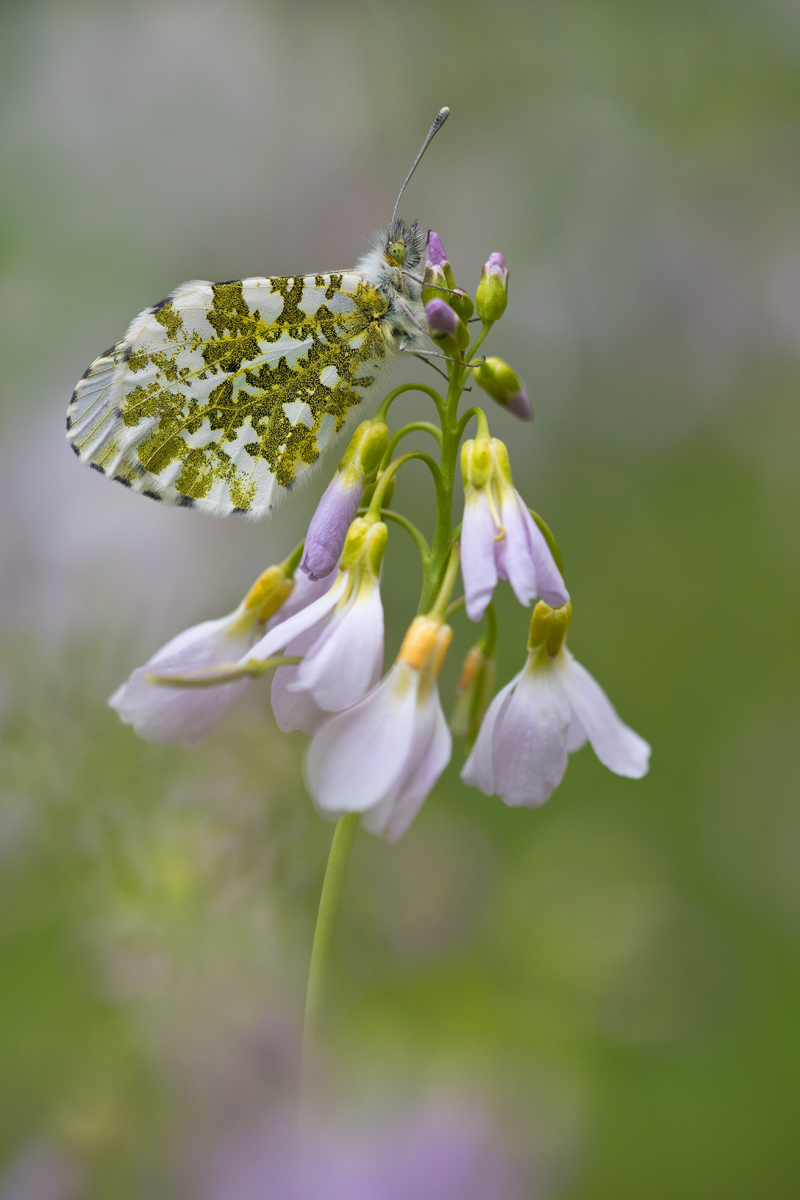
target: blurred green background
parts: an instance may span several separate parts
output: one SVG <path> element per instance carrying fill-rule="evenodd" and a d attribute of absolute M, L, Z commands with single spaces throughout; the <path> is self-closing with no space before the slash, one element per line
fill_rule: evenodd
<path fill-rule="evenodd" d="M 373 1105 L 376 1096 L 470 1096 L 525 1176 L 519 1196 L 585 1200 L 789 1200 L 800 1195 L 800 735 L 800 406 L 800 7 L 791 0 L 450 0 L 446 2 L 211 0 L 4 3 L 0 31 L 0 264 L 2 757 L 0 768 L 0 1188 L 2 1200 L 244 1196 L 207 1182 L 225 1140 L 279 1109 L 291 1087 L 311 930 L 331 828 L 315 816 L 301 784 L 302 736 L 276 733 L 264 685 L 198 750 L 143 745 L 104 704 L 126 674 L 183 626 L 231 610 L 254 577 L 301 538 L 328 471 L 269 525 L 225 522 L 153 504 L 78 466 L 63 439 L 63 415 L 74 382 L 138 311 L 186 279 L 321 271 L 351 265 L 390 214 L 397 189 L 437 108 L 448 103 L 452 115 L 411 185 L 401 211 L 440 233 L 460 284 L 472 290 L 488 252 L 501 248 L 511 271 L 511 306 L 489 343 L 527 379 L 538 413 L 531 427 L 493 410 L 492 431 L 509 442 L 516 483 L 558 535 L 575 607 L 570 646 L 654 750 L 651 775 L 639 784 L 613 777 L 584 749 L 545 809 L 513 811 L 459 784 L 461 750 L 410 832 L 395 848 L 359 833 L 339 929 L 329 1028 L 336 1104 Z M 388 662 L 417 603 L 418 568 L 405 533 L 393 528 L 385 569 Z M 503 591 L 499 684 L 521 666 L 528 615 Z M 412 466 L 393 503 L 430 527 L 428 481 Z M 471 633 L 462 617 L 441 683 L 446 707 Z M 433 379 L 420 363 L 394 377 Z"/>

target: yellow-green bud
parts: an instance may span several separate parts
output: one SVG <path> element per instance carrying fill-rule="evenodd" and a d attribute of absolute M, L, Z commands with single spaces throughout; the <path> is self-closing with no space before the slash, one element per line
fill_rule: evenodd
<path fill-rule="evenodd" d="M 479 437 L 463 443 L 461 453 L 462 478 L 464 487 L 481 488 L 487 485 L 492 473 L 492 443 L 489 438 Z"/>
<path fill-rule="evenodd" d="M 365 559 L 373 575 L 378 575 L 388 538 L 388 527 L 382 522 L 374 522 L 358 517 L 352 522 L 346 537 L 340 567 L 341 571 L 350 571 Z"/>
<path fill-rule="evenodd" d="M 533 406 L 527 389 L 515 371 L 502 359 L 495 357 L 488 357 L 482 364 L 473 370 L 473 379 L 485 391 L 501 406 L 512 412 L 521 419 L 528 420 L 533 418 Z"/>
<path fill-rule="evenodd" d="M 499 319 L 505 311 L 507 305 L 508 273 L 502 254 L 493 252 L 482 269 L 481 278 L 476 293 L 476 311 L 482 321 L 493 322 Z"/>
<path fill-rule="evenodd" d="M 356 428 L 346 451 L 339 465 L 340 471 L 353 466 L 362 479 L 371 476 L 379 467 L 388 444 L 389 436 L 389 426 L 383 421 L 371 419 L 363 422 Z"/>
<path fill-rule="evenodd" d="M 528 646 L 531 651 L 543 646 L 549 657 L 556 657 L 563 645 L 572 618 L 572 607 L 570 603 L 554 609 L 541 600 L 535 606 L 532 616 L 528 641 Z"/>
<path fill-rule="evenodd" d="M 258 621 L 264 623 L 271 618 L 288 598 L 294 587 L 294 580 L 286 577 L 280 566 L 273 566 L 264 571 L 248 592 L 244 602 L 245 609 L 256 612 Z"/>

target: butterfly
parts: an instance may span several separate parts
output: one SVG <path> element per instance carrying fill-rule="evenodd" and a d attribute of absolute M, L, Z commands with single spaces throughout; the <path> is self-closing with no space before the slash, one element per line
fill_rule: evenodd
<path fill-rule="evenodd" d="M 416 221 L 410 225 L 396 217 L 398 202 L 425 149 L 450 112 L 441 109 L 399 194 L 389 228 L 352 270 L 293 277 L 255 277 L 218 283 L 191 281 L 176 288 L 166 299 L 140 313 L 131 323 L 123 339 L 94 361 L 77 384 L 67 411 L 67 439 L 80 460 L 127 487 L 158 500 L 221 516 L 237 511 L 257 519 L 269 513 L 313 467 L 338 434 L 376 393 L 379 379 L 401 350 L 418 351 L 425 342 L 425 315 L 421 297 L 426 237 Z"/>

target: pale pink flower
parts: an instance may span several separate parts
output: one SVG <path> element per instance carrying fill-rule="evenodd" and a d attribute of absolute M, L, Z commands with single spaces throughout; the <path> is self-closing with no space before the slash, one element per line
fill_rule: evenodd
<path fill-rule="evenodd" d="M 327 712 L 338 711 L 358 702 L 379 679 L 383 660 L 384 621 L 380 590 L 380 567 L 387 540 L 386 524 L 358 518 L 349 530 L 338 576 L 325 593 L 295 615 L 275 626 L 243 657 L 243 661 L 264 660 L 280 653 L 303 655 L 303 663 L 278 669 L 273 681 L 272 700 L 277 723 L 284 732 L 299 728 L 311 734 Z"/>
<path fill-rule="evenodd" d="M 462 469 L 465 491 L 465 503 L 461 537 L 461 567 L 467 614 L 475 622 L 482 617 L 491 598 L 498 579 L 508 579 L 519 602 L 526 606 L 537 597 L 556 607 L 568 603 L 569 596 L 545 538 L 513 485 L 506 447 L 499 439 L 480 437 L 462 446 Z"/>
<path fill-rule="evenodd" d="M 649 770 L 650 746 L 621 720 L 604 692 L 587 670 L 576 661 L 563 642 L 571 615 L 571 605 L 555 611 L 541 601 L 534 611 L 526 666 L 495 696 L 483 720 L 473 749 L 460 775 L 464 782 L 479 788 L 487 795 L 496 794 L 510 806 L 538 807 L 544 803 L 563 779 L 570 753 L 582 747 L 588 739 L 601 762 L 616 774 L 639 779 Z"/>
<path fill-rule="evenodd" d="M 334 817 L 347 812 L 362 812 L 362 824 L 372 832 L 386 836 L 391 843 L 397 840 L 406 830 L 449 761 L 453 743 L 441 707 L 436 681 L 452 634 L 448 626 L 427 617 L 419 617 L 410 625 L 396 662 L 381 683 L 359 703 L 320 725 L 310 745 L 306 763 L 306 783 L 319 810 Z"/>

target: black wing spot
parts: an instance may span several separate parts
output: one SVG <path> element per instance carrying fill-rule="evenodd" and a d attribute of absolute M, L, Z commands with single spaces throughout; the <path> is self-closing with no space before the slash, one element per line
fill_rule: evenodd
<path fill-rule="evenodd" d="M 163 299 L 158 302 L 152 306 L 148 311 L 153 314 L 161 310 L 170 300 L 173 294 L 171 293 Z"/>
<path fill-rule="evenodd" d="M 112 357 L 119 343 L 115 343 L 101 354 L 98 360 Z"/>
<path fill-rule="evenodd" d="M 177 501 L 177 507 L 192 508 L 194 507 L 194 501 L 190 496 L 181 495 Z"/>
<path fill-rule="evenodd" d="M 124 486 L 128 488 L 132 487 L 131 481 L 125 477 L 118 475 L 112 477 L 114 481 L 119 483 Z"/>
<path fill-rule="evenodd" d="M 162 501 L 163 497 L 157 493 L 151 490 L 147 489 L 143 489 L 141 494 L 159 502 Z"/>
<path fill-rule="evenodd" d="M 231 511 L 235 514 L 247 514 L 249 511 L 249 509 L 240 507 L 234 507 Z"/>
<path fill-rule="evenodd" d="M 77 457 L 78 456 L 80 459 L 80 451 L 74 443 L 70 442 L 70 447 Z"/>
<path fill-rule="evenodd" d="M 99 472 L 105 476 L 105 471 L 103 467 L 99 464 L 95 462 L 90 462 L 89 465 L 91 468 Z"/>
<path fill-rule="evenodd" d="M 68 432 L 72 427 L 72 420 L 69 414 L 67 414 L 66 419 L 66 428 Z"/>
<path fill-rule="evenodd" d="M 222 281 L 212 284 L 212 288 L 215 289 L 219 287 L 228 286 L 232 284 L 240 283 L 242 281 L 238 279 L 231 279 L 233 280 Z"/>

